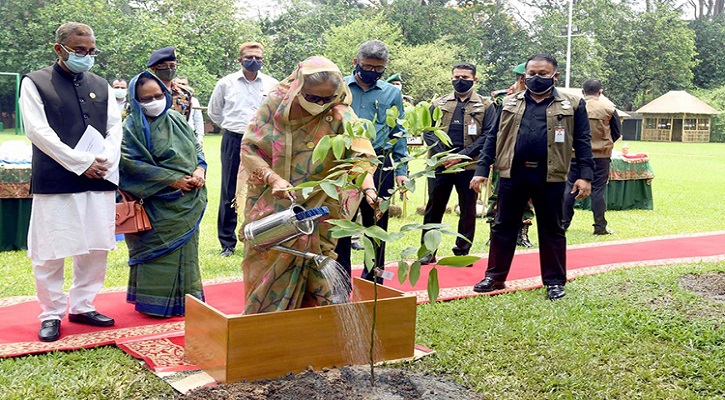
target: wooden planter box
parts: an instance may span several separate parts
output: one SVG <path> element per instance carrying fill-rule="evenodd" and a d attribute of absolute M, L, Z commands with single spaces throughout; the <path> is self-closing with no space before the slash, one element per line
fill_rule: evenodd
<path fill-rule="evenodd" d="M 252 315 L 227 315 L 189 295 L 186 296 L 185 341 L 185 351 L 188 358 L 219 382 L 249 381 L 282 376 L 290 372 L 298 373 L 310 367 L 318 369 L 355 364 L 364 364 L 368 362 L 370 337 L 369 325 L 372 320 L 373 308 L 373 283 L 365 280 L 353 278 L 353 293 L 358 301 L 348 304 L 326 306 Z M 416 314 L 416 298 L 378 284 L 375 362 L 413 357 Z M 360 325 L 360 334 L 350 334 L 350 329 L 341 329 L 341 320 L 351 324 L 351 319 L 368 320 Z M 356 317 L 349 317 L 352 310 L 359 312 Z"/>

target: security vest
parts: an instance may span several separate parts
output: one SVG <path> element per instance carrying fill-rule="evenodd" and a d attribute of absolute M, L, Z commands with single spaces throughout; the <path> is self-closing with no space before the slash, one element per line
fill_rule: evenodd
<path fill-rule="evenodd" d="M 34 83 L 43 102 L 46 117 L 50 127 L 58 136 L 62 142 L 72 148 L 76 146 L 88 126 L 91 125 L 105 137 L 107 133 L 109 84 L 106 80 L 89 72 L 74 74 L 64 70 L 56 63 L 52 65 L 24 76 Z M 78 193 L 88 191 L 116 191 L 116 185 L 106 180 L 88 178 L 81 174 L 80 176 L 66 169 L 33 144 L 31 184 L 31 193 L 45 194 Z"/>
<path fill-rule="evenodd" d="M 473 92 L 468 103 L 464 109 L 463 131 L 464 148 L 470 145 L 483 134 L 483 125 L 485 112 L 487 108 L 493 105 L 491 101 Z M 439 107 L 442 112 L 442 117 L 440 125 L 441 129 L 447 133 L 455 110 L 458 102 L 454 92 L 447 95 L 434 100 L 432 104 Z M 472 123 L 476 124 L 476 130 L 475 135 L 468 135 L 468 126 Z M 465 167 L 466 170 L 475 170 L 477 165 L 473 164 Z M 435 154 L 435 149 L 432 149 L 429 155 Z"/>
<path fill-rule="evenodd" d="M 578 107 L 580 98 L 576 96 L 561 93 L 553 89 L 554 100 L 547 107 L 547 182 L 566 182 L 573 150 L 574 120 L 574 114 Z M 497 136 L 495 162 L 500 172 L 500 176 L 504 178 L 511 178 L 511 169 L 513 162 L 516 142 L 519 132 L 522 117 L 526 107 L 525 90 L 506 97 L 503 101 Z M 563 126 L 565 130 L 564 143 L 555 143 L 555 130 L 556 126 Z"/>
<path fill-rule="evenodd" d="M 613 150 L 613 141 L 611 135 L 610 121 L 616 108 L 613 105 L 603 102 L 596 96 L 585 96 L 587 110 L 592 137 L 591 139 L 593 158 L 610 158 Z"/>

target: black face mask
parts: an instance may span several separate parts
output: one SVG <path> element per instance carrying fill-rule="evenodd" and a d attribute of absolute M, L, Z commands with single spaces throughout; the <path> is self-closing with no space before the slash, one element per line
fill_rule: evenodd
<path fill-rule="evenodd" d="M 177 69 L 175 68 L 170 68 L 166 69 L 159 69 L 155 70 L 155 75 L 161 80 L 166 82 L 171 81 L 176 77 Z"/>
<path fill-rule="evenodd" d="M 261 69 L 263 65 L 263 61 L 259 61 L 252 59 L 254 60 L 246 60 L 242 61 L 243 68 L 251 72 L 256 72 L 260 70 Z"/>
<path fill-rule="evenodd" d="M 464 94 L 471 90 L 474 84 L 474 82 L 475 81 L 471 80 L 458 79 L 451 82 L 453 86 L 455 91 L 460 94 Z"/>
<path fill-rule="evenodd" d="M 383 71 L 379 73 L 374 71 L 363 71 L 359 64 L 357 64 L 355 68 L 355 72 L 360 78 L 364 83 L 371 85 L 375 83 L 383 75 Z"/>
<path fill-rule="evenodd" d="M 543 94 L 547 92 L 555 85 L 555 79 L 552 74 L 552 76 L 547 78 L 537 75 L 525 78 L 525 84 L 529 91 L 534 94 Z"/>

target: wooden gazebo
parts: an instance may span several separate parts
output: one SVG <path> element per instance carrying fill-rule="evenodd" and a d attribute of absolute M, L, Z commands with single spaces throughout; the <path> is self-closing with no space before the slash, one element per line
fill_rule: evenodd
<path fill-rule="evenodd" d="M 670 91 L 635 111 L 643 115 L 641 141 L 657 141 L 710 142 L 711 116 L 719 113 L 716 109 L 685 91 Z"/>

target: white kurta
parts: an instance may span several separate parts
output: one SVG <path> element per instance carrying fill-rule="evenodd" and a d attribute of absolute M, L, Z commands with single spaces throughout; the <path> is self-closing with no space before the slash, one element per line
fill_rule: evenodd
<path fill-rule="evenodd" d="M 66 194 L 34 194 L 28 238 L 28 254 L 31 260 L 54 260 L 76 255 L 87 254 L 92 250 L 115 250 L 115 192 L 83 192 Z M 26 135 L 38 148 L 68 170 L 80 176 L 91 166 L 96 156 L 92 154 L 76 150 L 63 143 L 53 129 L 49 126 L 42 99 L 34 83 L 29 79 L 22 79 L 19 102 L 25 127 Z M 121 116 L 112 89 L 109 84 L 108 109 L 108 121 L 103 153 L 98 155 L 107 159 L 105 166 L 111 171 L 118 169 L 122 131 Z"/>

